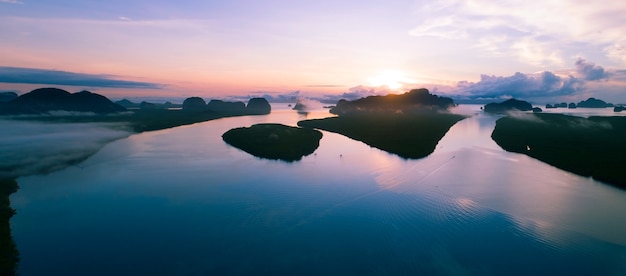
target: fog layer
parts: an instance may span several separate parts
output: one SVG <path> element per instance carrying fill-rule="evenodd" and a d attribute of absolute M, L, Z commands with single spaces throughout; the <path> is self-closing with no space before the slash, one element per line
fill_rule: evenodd
<path fill-rule="evenodd" d="M 107 143 L 117 139 L 129 136 L 131 133 L 125 129 L 123 124 L 111 123 L 49 123 L 0 119 L 0 124 L 2 131 L 0 138 L 0 178 L 8 178 L 55 171 L 80 162 L 96 152 Z"/>

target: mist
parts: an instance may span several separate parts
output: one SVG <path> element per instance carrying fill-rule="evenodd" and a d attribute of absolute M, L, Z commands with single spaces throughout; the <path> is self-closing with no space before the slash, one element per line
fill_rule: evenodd
<path fill-rule="evenodd" d="M 124 124 L 116 123 L 49 123 L 0 119 L 0 125 L 2 125 L 2 134 L 0 138 L 0 178 L 12 178 L 29 175 L 49 173 L 76 164 L 94 154 L 106 144 L 114 140 L 130 136 L 132 133 L 127 130 Z"/>

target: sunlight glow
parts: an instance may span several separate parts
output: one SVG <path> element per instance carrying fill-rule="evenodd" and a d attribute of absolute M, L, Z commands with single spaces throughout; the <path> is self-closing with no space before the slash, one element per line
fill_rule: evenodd
<path fill-rule="evenodd" d="M 368 78 L 368 81 L 371 86 L 379 87 L 384 86 L 394 90 L 403 88 L 404 85 L 410 83 L 414 83 L 417 82 L 407 77 L 405 73 L 400 71 L 394 70 L 386 70 L 378 72 L 375 76 Z"/>

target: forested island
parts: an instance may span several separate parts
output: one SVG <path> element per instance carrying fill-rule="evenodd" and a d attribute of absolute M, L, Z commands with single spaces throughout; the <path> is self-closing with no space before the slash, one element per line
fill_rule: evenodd
<path fill-rule="evenodd" d="M 319 146 L 319 142 L 322 137 L 322 133 L 314 129 L 292 127 L 280 124 L 258 124 L 248 127 L 234 128 L 224 133 L 222 137 L 225 142 L 231 145 L 257 157 L 268 159 L 280 160 L 288 162 L 299 161 L 302 157 L 312 154 Z"/>
<path fill-rule="evenodd" d="M 422 158 L 433 152 L 438 142 L 453 125 L 465 116 L 448 113 L 447 108 L 454 106 L 452 99 L 431 94 L 425 89 L 415 89 L 400 95 L 373 96 L 353 101 L 340 100 L 331 112 L 340 116 L 330 118 L 299 121 L 298 126 L 316 128 L 341 134 L 355 140 L 361 141 L 371 146 L 397 155 L 401 157 L 413 159 Z"/>
<path fill-rule="evenodd" d="M 429 111 L 442 111 L 454 106 L 454 101 L 450 98 L 430 94 L 429 90 L 423 88 L 421 89 L 414 89 L 402 94 L 390 94 L 383 96 L 370 96 L 352 101 L 348 101 L 343 99 L 338 101 L 336 105 L 330 109 L 331 113 L 338 115 L 371 114 L 376 113 L 382 114 L 401 113 L 405 114 L 422 113 Z"/>
<path fill-rule="evenodd" d="M 584 118 L 559 114 L 530 114 L 524 117 L 504 117 L 498 120 L 492 135 L 493 140 L 501 147 L 507 151 L 525 154 L 561 169 L 583 176 L 587 176 L 626 189 L 626 171 L 623 166 L 626 162 L 626 117 L 596 117 Z"/>

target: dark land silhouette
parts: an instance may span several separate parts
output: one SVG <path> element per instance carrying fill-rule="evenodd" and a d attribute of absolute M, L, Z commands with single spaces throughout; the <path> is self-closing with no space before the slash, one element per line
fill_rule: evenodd
<path fill-rule="evenodd" d="M 564 102 L 555 104 L 546 104 L 546 108 L 550 109 L 553 108 L 569 108 L 571 109 L 579 107 L 582 108 L 603 108 L 614 107 L 615 105 L 611 103 L 608 103 L 602 100 L 591 97 L 586 100 L 582 101 L 581 100 L 578 104 L 574 103 L 570 103 L 568 104 Z"/>
<path fill-rule="evenodd" d="M 511 117 L 505 117 L 498 120 L 492 135 L 494 141 L 505 150 L 512 152 L 521 153 L 537 159 L 561 169 L 583 176 L 589 176 L 600 181 L 626 189 L 626 172 L 624 165 L 626 161 L 626 117 L 596 117 L 584 118 L 559 114 L 534 114 L 535 119 L 523 119 Z"/>
<path fill-rule="evenodd" d="M 127 99 L 123 99 L 121 100 L 113 102 L 128 109 L 165 109 L 178 108 L 182 108 L 182 104 L 175 104 L 168 101 L 169 102 L 161 103 L 153 103 L 145 101 L 143 101 L 140 103 L 136 103 L 131 101 Z"/>
<path fill-rule="evenodd" d="M 605 101 L 598 99 L 591 97 L 593 98 L 589 98 L 586 100 L 582 101 L 577 104 L 577 107 L 586 108 L 601 108 L 614 107 L 614 105 L 610 103 L 606 103 Z"/>
<path fill-rule="evenodd" d="M 319 141 L 322 137 L 322 133 L 314 129 L 292 127 L 280 124 L 258 124 L 248 127 L 234 128 L 224 133 L 222 137 L 225 142 L 231 145 L 257 157 L 268 159 L 280 160 L 290 162 L 297 161 L 306 156 L 314 152 L 319 146 Z"/>
<path fill-rule="evenodd" d="M 70 93 L 64 90 L 56 88 L 40 88 L 27 93 L 7 102 L 0 103 L 0 115 L 36 114 L 40 114 L 58 110 L 78 112 L 91 112 L 99 114 L 107 114 L 125 111 L 125 108 L 112 102 L 107 98 L 101 95 L 87 91 L 83 91 L 75 93 Z"/>
<path fill-rule="evenodd" d="M 355 140 L 361 141 L 370 146 L 409 159 L 414 159 L 426 157 L 433 152 L 438 142 L 453 125 L 465 117 L 460 115 L 431 112 L 411 115 L 397 114 L 368 114 L 352 115 L 310 120 L 299 121 L 298 126 L 320 129 L 341 134 Z"/>
<path fill-rule="evenodd" d="M 205 111 L 214 112 L 222 114 L 231 114 L 254 115 L 263 115 L 271 113 L 271 106 L 265 98 L 254 98 L 250 99 L 247 105 L 241 101 L 233 102 L 218 100 L 210 100 L 208 104 L 201 97 L 191 97 L 184 100 L 182 107 L 183 110 L 188 111 Z"/>
<path fill-rule="evenodd" d="M 18 187 L 17 182 L 12 179 L 0 179 L 0 275 L 15 275 L 19 258 L 19 253 L 11 234 L 10 219 L 15 214 L 15 210 L 10 207 L 10 201 L 9 196 L 17 191 Z"/>
<path fill-rule="evenodd" d="M 422 158 L 433 152 L 438 142 L 442 138 L 452 125 L 464 118 L 464 116 L 447 113 L 448 108 L 454 106 L 453 99 L 431 95 L 427 89 L 414 89 L 401 95 L 372 96 L 352 101 L 341 100 L 329 112 L 340 115 L 336 117 L 299 121 L 298 126 L 316 128 L 341 134 L 355 140 L 361 141 L 371 146 L 400 156 L 400 157 L 413 159 Z"/>
<path fill-rule="evenodd" d="M 184 100 L 182 105 L 182 109 L 188 111 L 202 111 L 206 110 L 206 103 L 203 98 L 197 97 L 189 97 Z"/>
<path fill-rule="evenodd" d="M 527 111 L 532 110 L 535 112 L 541 112 L 541 110 L 533 110 L 532 105 L 528 102 L 522 100 L 514 99 L 510 99 L 499 103 L 490 103 L 484 106 L 484 111 L 488 113 L 503 114 L 512 111 Z"/>
<path fill-rule="evenodd" d="M 271 107 L 268 101 L 264 98 L 251 98 L 246 106 L 246 107 L 248 114 L 253 115 L 262 115 L 269 114 L 271 111 Z"/>
<path fill-rule="evenodd" d="M 60 122 L 118 122 L 127 123 L 130 131 L 136 132 L 151 131 L 206 121 L 225 117 L 268 114 L 272 111 L 269 103 L 263 98 L 252 98 L 244 109 L 240 108 L 243 103 L 234 103 L 218 101 L 216 103 L 207 105 L 203 99 L 198 97 L 187 98 L 182 105 L 169 104 L 156 104 L 143 102 L 138 105 L 128 100 L 123 100 L 114 103 L 104 96 L 87 91 L 72 93 L 56 88 L 39 88 L 6 102 L 0 102 L 0 115 L 10 116 L 6 118 L 17 120 L 51 121 Z M 182 110 L 169 110 L 167 106 L 182 107 Z M 67 114 L 63 113 L 50 116 L 53 111 L 66 111 Z M 131 111 L 125 107 L 140 108 Z M 94 113 L 94 116 L 87 116 L 86 113 Z M 34 116 L 19 116 L 21 115 L 36 115 Z M 71 112 L 81 112 L 76 114 Z"/>
<path fill-rule="evenodd" d="M 219 112 L 246 112 L 246 105 L 245 103 L 240 101 L 234 102 L 225 101 L 219 100 L 211 100 L 207 105 L 207 109 L 212 111 Z"/>
<path fill-rule="evenodd" d="M 370 96 L 352 101 L 343 100 L 339 100 L 335 106 L 329 110 L 331 113 L 339 115 L 359 114 L 368 113 L 406 113 L 423 112 L 427 110 L 444 110 L 455 105 L 451 98 L 437 96 L 429 93 L 428 89 L 414 89 L 401 95 L 391 94 L 384 96 Z"/>
<path fill-rule="evenodd" d="M 0 103 L 3 103 L 12 101 L 18 98 L 18 97 L 17 93 L 13 92 L 0 92 Z"/>

